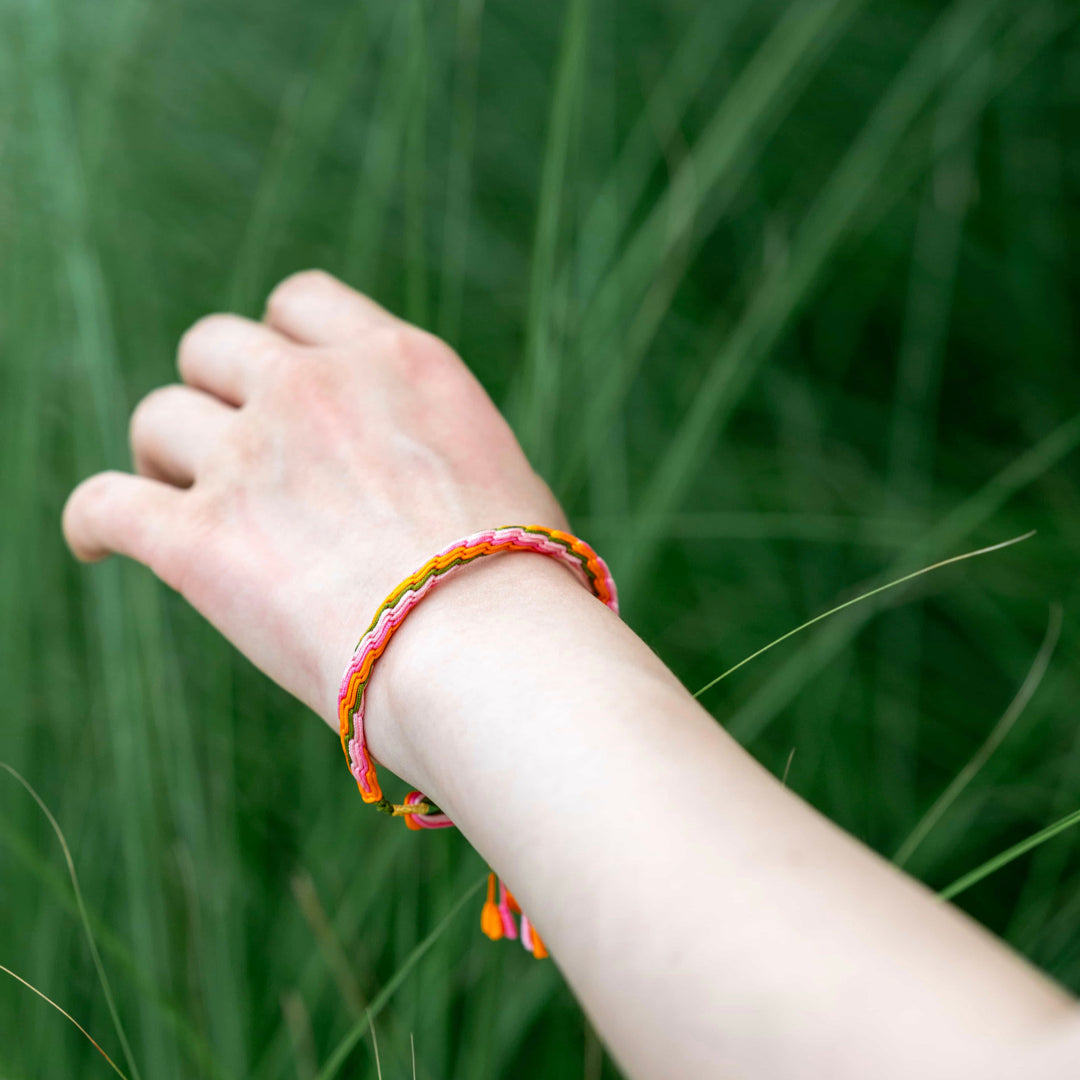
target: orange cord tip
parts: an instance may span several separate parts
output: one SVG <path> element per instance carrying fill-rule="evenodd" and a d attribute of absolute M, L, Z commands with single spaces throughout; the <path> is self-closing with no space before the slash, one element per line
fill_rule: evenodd
<path fill-rule="evenodd" d="M 531 928 L 533 943 L 533 956 L 537 959 L 542 959 L 548 957 L 549 953 L 534 926 Z"/>
<path fill-rule="evenodd" d="M 504 935 L 502 920 L 495 904 L 491 902 L 486 902 L 483 907 L 481 915 L 481 930 L 492 941 L 499 941 Z"/>
<path fill-rule="evenodd" d="M 487 896 L 481 912 L 481 931 L 493 941 L 499 940 L 505 935 L 501 917 L 495 901 L 495 895 L 496 877 L 494 873 L 489 873 L 487 885 Z"/>

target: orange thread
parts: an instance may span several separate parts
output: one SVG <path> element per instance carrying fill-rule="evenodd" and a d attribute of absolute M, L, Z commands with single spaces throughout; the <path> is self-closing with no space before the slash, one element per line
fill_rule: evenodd
<path fill-rule="evenodd" d="M 492 872 L 488 875 L 487 897 L 481 912 L 481 931 L 493 941 L 500 940 L 504 935 L 503 924 L 495 900 L 496 875 Z"/>
<path fill-rule="evenodd" d="M 546 958 L 549 954 L 540 936 L 537 932 L 534 924 L 531 928 L 533 943 L 533 954 L 535 958 L 540 959 Z"/>

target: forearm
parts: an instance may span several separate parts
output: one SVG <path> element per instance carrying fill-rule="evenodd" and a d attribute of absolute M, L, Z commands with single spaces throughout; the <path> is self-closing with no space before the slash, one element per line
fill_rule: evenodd
<path fill-rule="evenodd" d="M 617 1057 L 636 1077 L 744 1076 L 908 1077 L 958 1069 L 961 1076 L 985 1053 L 990 1061 L 1029 1048 L 1072 1021 L 1071 999 L 981 928 L 882 861 L 781 786 L 723 731 L 637 636 L 560 567 L 539 557 L 516 555 L 486 559 L 447 582 L 410 615 L 381 661 L 369 689 L 369 736 L 375 754 L 432 796 L 511 886 Z"/>

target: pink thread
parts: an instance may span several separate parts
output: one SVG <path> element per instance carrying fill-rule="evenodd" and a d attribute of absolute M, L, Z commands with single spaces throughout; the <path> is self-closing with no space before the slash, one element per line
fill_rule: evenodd
<path fill-rule="evenodd" d="M 508 892 L 504 883 L 500 879 L 499 886 L 499 897 L 498 910 L 502 923 L 505 937 L 512 940 L 517 939 L 518 931 L 508 901 Z"/>
<path fill-rule="evenodd" d="M 426 828 L 431 829 L 453 827 L 453 822 L 443 812 L 429 814 L 414 814 L 406 816 L 406 821 L 413 828 Z M 414 790 L 408 793 L 404 800 L 405 805 L 409 806 L 428 801 L 421 792 Z"/>

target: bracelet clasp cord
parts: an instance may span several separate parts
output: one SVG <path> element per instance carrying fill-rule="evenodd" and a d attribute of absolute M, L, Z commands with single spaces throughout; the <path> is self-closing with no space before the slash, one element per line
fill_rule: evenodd
<path fill-rule="evenodd" d="M 423 801 L 410 804 L 394 804 L 388 799 L 384 798 L 373 804 L 378 811 L 393 817 L 403 817 L 416 814 L 424 815 L 439 812 L 432 804 Z"/>

